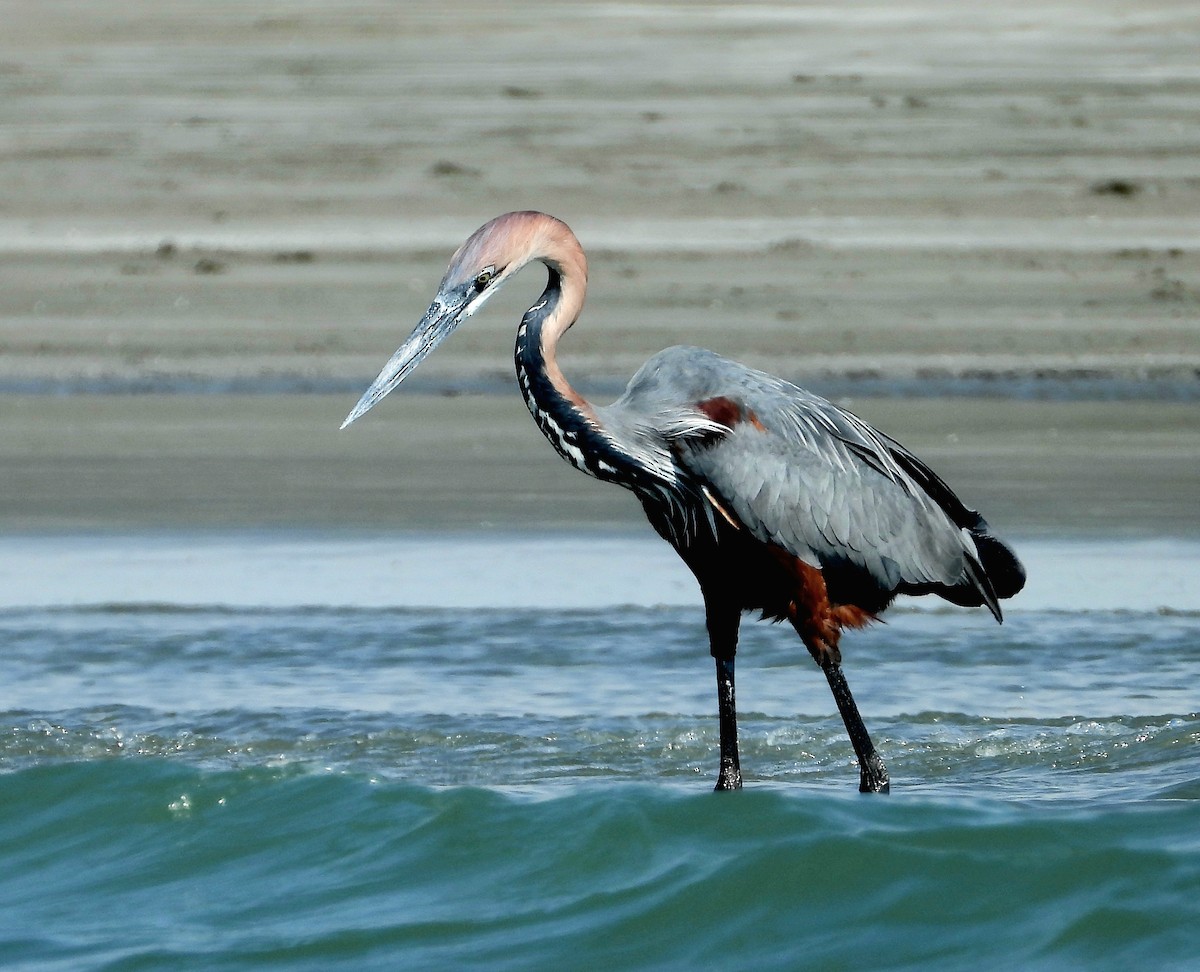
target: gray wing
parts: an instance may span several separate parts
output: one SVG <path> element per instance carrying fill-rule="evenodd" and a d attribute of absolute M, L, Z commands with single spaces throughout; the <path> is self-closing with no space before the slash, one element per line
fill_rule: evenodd
<path fill-rule="evenodd" d="M 681 469 L 701 484 L 758 539 L 778 545 L 810 565 L 834 572 L 864 573 L 885 592 L 962 588 L 971 602 L 999 609 L 980 563 L 971 528 L 986 529 L 978 515 L 965 508 L 942 481 L 910 453 L 853 414 L 790 383 L 698 349 L 677 348 L 659 354 L 636 376 L 619 405 L 665 416 L 672 408 L 689 407 L 696 420 L 692 434 L 677 416 L 670 420 L 671 448 Z M 722 418 L 719 434 L 712 431 L 713 417 Z"/>

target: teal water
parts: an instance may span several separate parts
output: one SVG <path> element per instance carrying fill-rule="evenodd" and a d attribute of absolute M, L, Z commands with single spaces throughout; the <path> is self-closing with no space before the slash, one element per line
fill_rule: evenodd
<path fill-rule="evenodd" d="M 117 603 L 0 608 L 0 967 L 7 969 L 727 969 L 1192 968 L 1200 951 L 1200 613 L 1175 609 L 1013 609 L 1002 627 L 977 611 L 899 609 L 885 624 L 845 639 L 847 675 L 894 780 L 889 797 L 858 795 L 853 759 L 821 676 L 785 629 L 747 622 L 738 664 L 745 791 L 715 795 L 715 684 L 697 608 L 628 606 L 592 610 L 198 606 Z"/>
<path fill-rule="evenodd" d="M 466 786 L 449 788 L 260 767 L 211 771 L 158 759 L 41 766 L 6 779 L 3 836 L 9 866 L 0 882 L 7 968 L 497 968 L 964 968 L 995 963 L 1015 968 L 1185 968 L 1195 959 L 1195 894 L 1200 877 L 1194 798 L 1036 806 L 987 798 L 907 795 L 886 803 L 800 788 L 760 787 L 730 799 L 660 784 L 581 783 L 536 794 Z"/>

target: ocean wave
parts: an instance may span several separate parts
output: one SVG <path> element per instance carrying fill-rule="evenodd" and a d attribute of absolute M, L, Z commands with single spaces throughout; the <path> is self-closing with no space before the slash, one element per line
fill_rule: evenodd
<path fill-rule="evenodd" d="M 670 785 L 576 783 L 550 788 L 438 787 L 256 766 L 210 773 L 164 760 L 42 765 L 0 779 L 0 841 L 9 850 L 0 883 L 0 947 L 16 969 L 56 962 L 78 968 L 147 967 L 425 969 L 454 967 L 691 969 L 715 966 L 774 969 L 886 966 L 946 969 L 1003 962 L 1021 968 L 1185 967 L 1194 957 L 1194 895 L 1200 884 L 1200 851 L 1194 839 L 1194 805 L 1174 801 L 1057 805 L 926 794 L 879 798 L 773 786 L 722 796 Z"/>
<path fill-rule="evenodd" d="M 407 780 L 443 786 L 539 787 L 580 780 L 668 780 L 706 788 L 715 769 L 716 721 L 706 714 L 680 715 L 653 713 L 621 718 L 577 718 L 567 721 L 538 717 L 436 715 L 417 717 L 321 710 L 253 711 L 229 710 L 180 716 L 124 706 L 53 715 L 25 712 L 3 713 L 6 730 L 0 741 L 0 772 L 18 773 L 35 766 L 96 761 L 172 761 L 210 771 L 251 768 L 354 775 L 395 782 Z M 1200 714 L 1008 719 L 958 713 L 927 712 L 875 721 L 875 739 L 887 757 L 896 788 L 922 792 L 969 792 L 1029 800 L 1080 800 L 1097 793 L 1149 800 L 1165 788 L 1181 787 L 1194 777 L 1193 757 L 1200 740 Z M 749 785 L 853 788 L 857 780 L 852 753 L 836 716 L 772 717 L 750 711 L 742 714 L 740 740 L 745 775 Z"/>

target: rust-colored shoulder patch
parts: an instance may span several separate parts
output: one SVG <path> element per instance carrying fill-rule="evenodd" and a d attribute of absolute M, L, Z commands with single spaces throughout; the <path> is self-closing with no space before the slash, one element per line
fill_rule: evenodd
<path fill-rule="evenodd" d="M 748 423 L 760 431 L 766 432 L 766 428 L 752 409 L 745 409 L 733 400 L 725 396 L 718 396 L 697 403 L 695 407 L 714 421 L 731 428 L 742 422 Z"/>
<path fill-rule="evenodd" d="M 739 405 L 727 397 L 719 396 L 696 403 L 696 408 L 714 421 L 731 428 L 742 420 L 742 411 Z"/>

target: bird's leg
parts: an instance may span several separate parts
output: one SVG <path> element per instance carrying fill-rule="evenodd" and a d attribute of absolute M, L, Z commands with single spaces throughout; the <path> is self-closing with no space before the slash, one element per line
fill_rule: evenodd
<path fill-rule="evenodd" d="M 889 792 L 889 777 L 883 762 L 876 751 L 860 715 L 841 668 L 837 663 L 830 661 L 822 665 L 858 760 L 860 771 L 860 792 Z"/>
<path fill-rule="evenodd" d="M 720 741 L 720 768 L 715 790 L 720 791 L 741 789 L 742 783 L 739 760 L 736 717 L 734 665 L 740 620 L 740 611 L 737 607 L 724 602 L 718 597 L 709 597 L 706 592 L 706 620 L 710 643 L 710 651 L 716 663 Z"/>
<path fill-rule="evenodd" d="M 720 768 L 715 790 L 719 791 L 740 789 L 742 785 L 739 758 L 737 735 L 734 672 L 734 656 L 726 658 L 716 657 L 716 666 L 720 736 Z"/>

